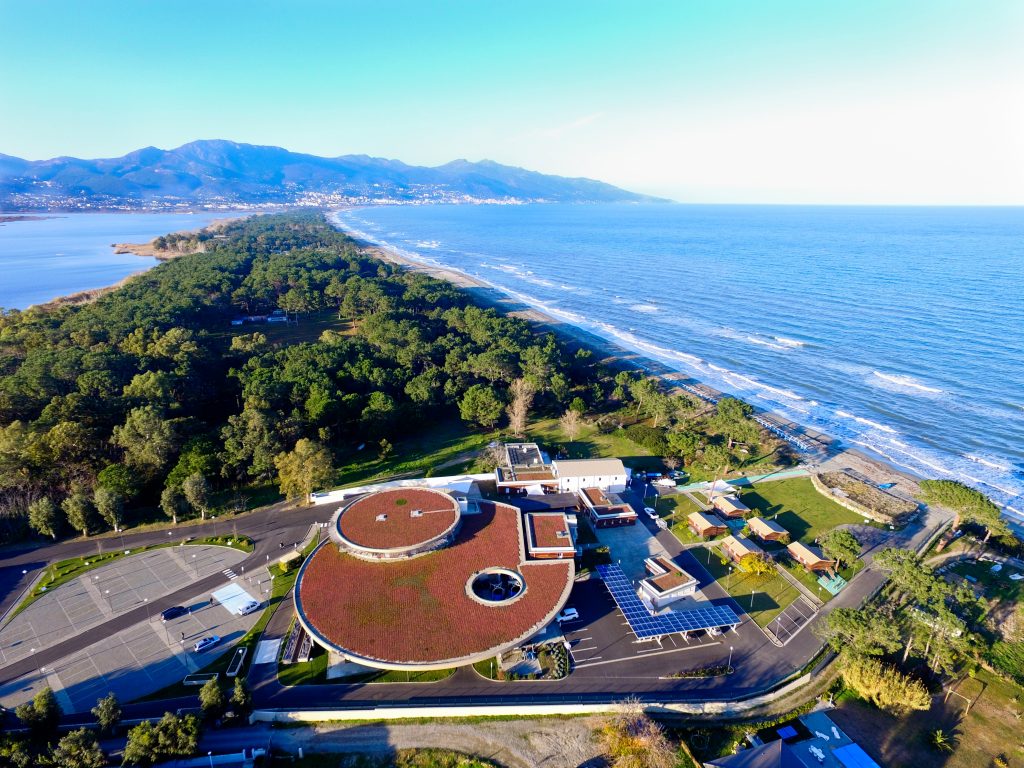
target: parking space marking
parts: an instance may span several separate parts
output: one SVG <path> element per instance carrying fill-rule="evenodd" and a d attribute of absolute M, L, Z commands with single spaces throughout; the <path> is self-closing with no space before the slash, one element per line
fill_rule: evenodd
<path fill-rule="evenodd" d="M 720 640 L 698 645 L 659 651 L 647 654 L 645 658 L 648 657 L 689 651 L 721 644 Z M 594 662 L 589 660 L 581 664 L 576 665 L 576 669 L 635 660 L 636 655 L 619 658 L 605 660 Z"/>

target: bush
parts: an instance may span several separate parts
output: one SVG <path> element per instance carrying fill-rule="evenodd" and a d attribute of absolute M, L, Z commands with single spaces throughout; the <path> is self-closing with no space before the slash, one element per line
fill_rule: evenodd
<path fill-rule="evenodd" d="M 633 442 L 645 448 L 653 454 L 657 456 L 661 456 L 666 455 L 669 451 L 668 443 L 663 430 L 640 424 L 636 424 L 626 428 L 624 431 L 627 438 Z"/>

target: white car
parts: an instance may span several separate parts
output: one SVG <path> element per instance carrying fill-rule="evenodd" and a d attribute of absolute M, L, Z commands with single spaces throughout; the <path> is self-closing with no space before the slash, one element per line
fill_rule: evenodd
<path fill-rule="evenodd" d="M 259 609 L 261 605 L 258 601 L 250 601 L 236 611 L 239 616 L 244 616 L 249 614 Z"/>
<path fill-rule="evenodd" d="M 220 642 L 220 636 L 214 635 L 203 638 L 194 645 L 194 652 L 200 652 Z"/>
<path fill-rule="evenodd" d="M 577 609 L 569 607 L 571 608 L 565 608 L 556 615 L 556 620 L 559 624 L 566 622 L 579 620 L 579 614 Z"/>
<path fill-rule="evenodd" d="M 653 508 L 649 507 L 645 507 L 644 511 L 650 518 L 654 520 L 658 520 L 659 518 L 657 511 Z"/>

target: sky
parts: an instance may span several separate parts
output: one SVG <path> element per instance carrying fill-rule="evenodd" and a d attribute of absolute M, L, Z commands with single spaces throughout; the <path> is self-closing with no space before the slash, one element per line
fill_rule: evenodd
<path fill-rule="evenodd" d="M 0 152 L 34 160 L 56 156 L 111 157 L 148 145 L 169 148 L 200 138 L 222 138 L 329 156 L 362 153 L 433 166 L 458 158 L 491 160 L 549 173 L 597 178 L 626 188 L 686 202 L 1024 205 L 1024 3 L 1019 0 L 696 1 L 590 2 L 404 2 L 218 1 L 133 2 L 0 0 Z"/>

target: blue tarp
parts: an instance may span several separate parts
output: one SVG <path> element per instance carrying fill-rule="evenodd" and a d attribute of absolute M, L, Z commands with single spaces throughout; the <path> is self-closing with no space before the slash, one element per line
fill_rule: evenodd
<path fill-rule="evenodd" d="M 846 768 L 881 768 L 870 756 L 869 757 L 857 743 L 852 743 L 845 746 L 833 750 L 832 755 Z"/>

